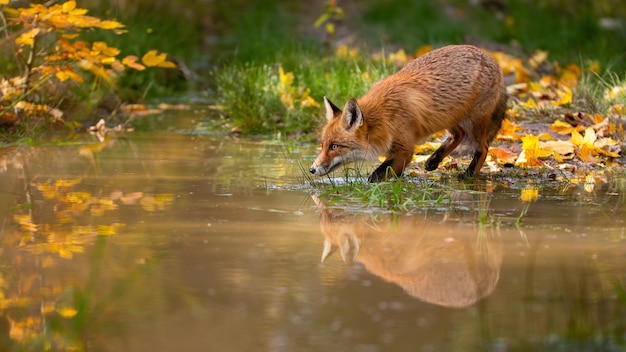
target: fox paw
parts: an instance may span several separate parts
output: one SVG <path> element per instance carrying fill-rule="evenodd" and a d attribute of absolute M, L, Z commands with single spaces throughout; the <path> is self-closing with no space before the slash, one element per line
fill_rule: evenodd
<path fill-rule="evenodd" d="M 435 158 L 430 157 L 430 158 L 426 160 L 425 165 L 424 163 L 425 170 L 430 171 L 436 170 L 440 162 L 441 161 L 435 160 Z"/>

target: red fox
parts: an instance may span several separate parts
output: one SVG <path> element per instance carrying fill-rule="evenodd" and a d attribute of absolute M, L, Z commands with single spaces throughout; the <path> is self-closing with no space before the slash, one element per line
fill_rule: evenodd
<path fill-rule="evenodd" d="M 473 158 L 465 173 L 469 177 L 479 172 L 487 156 L 489 145 L 500 128 L 505 114 L 508 97 L 499 65 L 491 56 L 476 47 L 468 45 L 450 45 L 430 52 L 410 62 L 400 71 L 381 80 L 359 99 L 350 98 L 343 111 L 324 96 L 327 122 L 321 140 L 321 152 L 310 168 L 312 175 L 324 175 L 346 163 L 361 160 L 373 160 L 382 155 L 387 158 L 369 177 L 369 182 L 379 182 L 401 174 L 412 159 L 415 145 L 428 136 L 445 128 L 450 135 L 425 163 L 425 169 L 431 171 L 465 139 L 464 145 L 468 144 L 473 152 Z"/>

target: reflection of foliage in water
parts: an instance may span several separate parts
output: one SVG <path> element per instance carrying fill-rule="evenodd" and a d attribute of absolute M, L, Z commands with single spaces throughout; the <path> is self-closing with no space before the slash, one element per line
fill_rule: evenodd
<path fill-rule="evenodd" d="M 86 350 L 88 345 L 93 345 L 92 337 L 113 332 L 118 335 L 123 328 L 103 317 L 120 314 L 114 304 L 121 294 L 125 294 L 144 277 L 147 269 L 154 265 L 146 259 L 136 259 L 133 267 L 125 267 L 121 276 L 100 275 L 100 271 L 109 265 L 105 264 L 105 250 L 110 236 L 117 235 L 125 224 L 120 222 L 108 223 L 105 214 L 136 206 L 148 212 L 163 210 L 173 202 L 173 195 L 114 191 L 105 195 L 87 191 L 80 178 L 32 182 L 26 196 L 28 203 L 15 208 L 13 219 L 16 226 L 1 237 L 3 250 L 0 254 L 3 265 L 0 278 L 0 323 L 6 331 L 7 338 L 0 339 L 0 350 Z M 89 250 L 93 252 L 84 278 L 59 276 L 67 262 L 58 258 L 77 259 L 76 254 Z M 105 286 L 113 288 L 102 293 L 96 290 L 96 285 L 101 285 L 103 280 L 111 281 Z M 74 266 L 82 263 L 74 261 Z"/>
<path fill-rule="evenodd" d="M 131 205 L 138 204 L 146 211 L 162 210 L 173 201 L 173 194 L 162 194 L 152 195 L 136 192 L 124 194 L 120 191 L 115 191 L 106 196 L 98 196 L 85 191 L 75 191 L 74 186 L 81 184 L 81 179 L 60 179 L 53 182 L 33 183 L 34 187 L 39 190 L 46 205 L 50 205 L 56 217 L 56 222 L 52 224 L 35 223 L 36 214 L 29 208 L 16 212 L 13 218 L 20 226 L 21 231 L 17 231 L 16 235 L 21 237 L 20 244 L 21 249 L 37 254 L 48 253 L 55 253 L 64 258 L 72 258 L 73 254 L 83 252 L 83 244 L 92 243 L 97 236 L 107 236 L 116 234 L 123 223 L 103 224 L 79 224 L 78 216 L 89 215 L 94 218 L 102 217 L 106 212 L 117 210 L 120 205 Z"/>

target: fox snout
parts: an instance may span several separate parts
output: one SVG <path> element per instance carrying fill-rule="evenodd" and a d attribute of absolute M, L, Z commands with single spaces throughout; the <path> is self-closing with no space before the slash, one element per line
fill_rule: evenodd
<path fill-rule="evenodd" d="M 329 169 L 317 164 L 318 163 L 313 163 L 311 167 L 309 169 L 310 173 L 314 175 L 321 176 L 325 175 L 330 171 Z"/>

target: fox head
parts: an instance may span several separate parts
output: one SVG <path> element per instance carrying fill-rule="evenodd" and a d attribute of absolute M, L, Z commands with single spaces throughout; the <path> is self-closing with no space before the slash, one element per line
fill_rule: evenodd
<path fill-rule="evenodd" d="M 367 127 L 364 123 L 363 113 L 358 104 L 356 99 L 352 98 L 347 102 L 343 111 L 336 106 L 326 97 L 324 97 L 324 103 L 326 110 L 326 117 L 328 121 L 323 131 L 321 142 L 321 151 L 309 170 L 314 175 L 322 176 L 328 173 L 338 167 L 347 163 L 370 158 L 372 153 L 368 153 L 368 149 Z M 378 155 L 373 152 L 374 159 Z"/>

